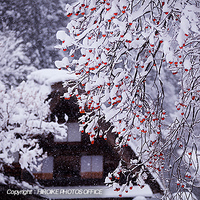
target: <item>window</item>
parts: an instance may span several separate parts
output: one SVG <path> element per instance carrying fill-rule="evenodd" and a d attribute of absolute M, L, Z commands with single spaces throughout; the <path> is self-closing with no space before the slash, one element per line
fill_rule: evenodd
<path fill-rule="evenodd" d="M 54 157 L 50 156 L 48 157 L 42 161 L 42 162 L 42 166 L 41 171 L 36 171 L 34 168 L 33 172 L 34 176 L 38 179 L 45 179 L 45 180 L 49 179 L 53 179 L 53 158 Z M 40 166 L 41 162 L 38 162 L 38 166 L 39 164 Z"/>
<path fill-rule="evenodd" d="M 99 155 L 94 155 L 90 156 L 82 156 L 81 159 L 81 178 L 85 179 L 92 178 L 102 178 L 103 176 L 103 156 Z"/>
<path fill-rule="evenodd" d="M 19 152 L 17 151 L 13 153 L 12 154 L 9 150 L 8 154 L 9 158 L 12 157 L 13 159 L 13 163 L 19 163 Z"/>
<path fill-rule="evenodd" d="M 79 124 L 76 122 L 72 122 L 74 123 L 67 123 L 68 130 L 67 131 L 67 137 L 62 139 L 58 139 L 54 137 L 54 141 L 57 142 L 81 142 L 81 132 L 79 130 Z"/>
<path fill-rule="evenodd" d="M 77 123 L 69 123 L 67 124 L 68 128 L 68 137 L 67 135 L 68 142 L 81 142 L 81 134 L 79 130 L 79 124 Z"/>

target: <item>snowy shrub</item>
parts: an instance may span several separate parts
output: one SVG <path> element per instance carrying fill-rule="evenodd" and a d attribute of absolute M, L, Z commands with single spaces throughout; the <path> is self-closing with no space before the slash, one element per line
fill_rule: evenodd
<path fill-rule="evenodd" d="M 49 107 L 49 102 L 45 100 L 51 89 L 49 85 L 40 85 L 34 82 L 34 80 L 30 80 L 26 82 L 22 82 L 18 87 L 9 89 L 7 92 L 2 82 L 1 84 L 0 93 L 0 142 L 1 146 L 0 155 L 0 163 L 2 168 L 4 164 L 9 165 L 15 161 L 15 157 L 16 153 L 19 154 L 19 163 L 22 169 L 26 169 L 30 171 L 34 169 L 39 170 L 41 166 L 37 166 L 38 161 L 40 161 L 46 157 L 46 153 L 42 151 L 44 150 L 38 145 L 38 136 L 41 135 L 46 136 L 50 133 L 57 135 L 60 137 L 66 137 L 66 133 L 67 127 L 64 125 L 60 126 L 60 125 L 54 122 L 48 122 L 46 119 L 50 112 Z"/>

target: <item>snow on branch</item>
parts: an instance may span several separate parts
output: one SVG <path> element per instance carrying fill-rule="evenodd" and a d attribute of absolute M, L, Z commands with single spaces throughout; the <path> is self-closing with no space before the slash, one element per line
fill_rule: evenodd
<path fill-rule="evenodd" d="M 112 0 L 88 1 L 83 0 L 71 6 L 67 6 L 68 17 L 73 17 L 67 26 L 67 43 L 64 38 L 58 37 L 62 42 L 61 49 L 69 53 L 70 58 L 67 66 L 61 65 L 56 61 L 56 66 L 61 70 L 68 70 L 77 75 L 78 83 L 68 89 L 68 96 L 75 95 L 80 106 L 80 112 L 85 113 L 85 117 L 80 119 L 87 126 L 86 131 L 89 135 L 91 142 L 95 144 L 95 138 L 102 137 L 106 139 L 108 131 L 98 133 L 97 129 L 100 125 L 98 120 L 104 119 L 109 122 L 116 139 L 116 147 L 130 146 L 137 157 L 136 167 L 141 164 L 146 168 L 159 179 L 160 184 L 164 186 L 164 196 L 171 197 L 171 188 L 176 187 L 178 191 L 190 191 L 195 184 L 196 180 L 200 181 L 198 172 L 199 166 L 198 162 L 194 160 L 193 155 L 198 156 L 199 135 L 197 130 L 199 126 L 199 99 L 200 95 L 199 76 L 199 10 L 197 2 L 179 1 L 136 1 L 122 0 L 116 1 Z M 143 189 L 145 178 L 144 174 L 145 170 L 137 172 L 122 165 L 121 173 L 128 177 L 125 184 L 138 183 Z M 110 178 L 113 185 L 119 183 L 118 178 Z M 63 31 L 62 35 L 66 35 Z"/>

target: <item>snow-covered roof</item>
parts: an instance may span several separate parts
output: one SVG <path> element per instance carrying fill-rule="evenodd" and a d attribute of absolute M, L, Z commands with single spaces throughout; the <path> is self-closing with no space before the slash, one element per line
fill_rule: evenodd
<path fill-rule="evenodd" d="M 57 82 L 63 82 L 67 80 L 76 80 L 77 78 L 77 76 L 68 72 L 69 71 L 54 69 L 42 69 L 33 72 L 28 76 L 28 80 L 33 80 L 39 84 L 51 85 Z"/>

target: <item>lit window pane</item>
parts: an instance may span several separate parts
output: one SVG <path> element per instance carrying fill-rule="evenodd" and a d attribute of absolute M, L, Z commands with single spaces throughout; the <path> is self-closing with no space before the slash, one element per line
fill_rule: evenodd
<path fill-rule="evenodd" d="M 48 157 L 43 161 L 42 172 L 45 173 L 53 173 L 53 158 L 54 157 L 50 156 Z"/>
<path fill-rule="evenodd" d="M 81 132 L 79 130 L 79 125 L 76 121 L 75 123 L 67 123 L 67 128 L 68 126 L 67 133 L 67 137 L 65 138 L 58 138 L 54 137 L 54 142 L 81 142 Z"/>
<path fill-rule="evenodd" d="M 90 172 L 91 170 L 91 156 L 82 156 L 81 159 L 81 172 Z"/>
<path fill-rule="evenodd" d="M 77 123 L 69 123 L 67 124 L 68 128 L 68 132 L 67 130 L 68 136 L 67 136 L 68 138 L 68 142 L 81 142 L 81 134 L 79 130 L 79 124 Z"/>
<path fill-rule="evenodd" d="M 13 153 L 14 160 L 13 163 L 18 163 L 19 161 L 19 152 L 14 152 L 16 153 Z"/>
<path fill-rule="evenodd" d="M 91 171 L 94 172 L 102 172 L 103 170 L 103 156 L 98 155 L 96 156 L 92 156 L 92 167 Z"/>

